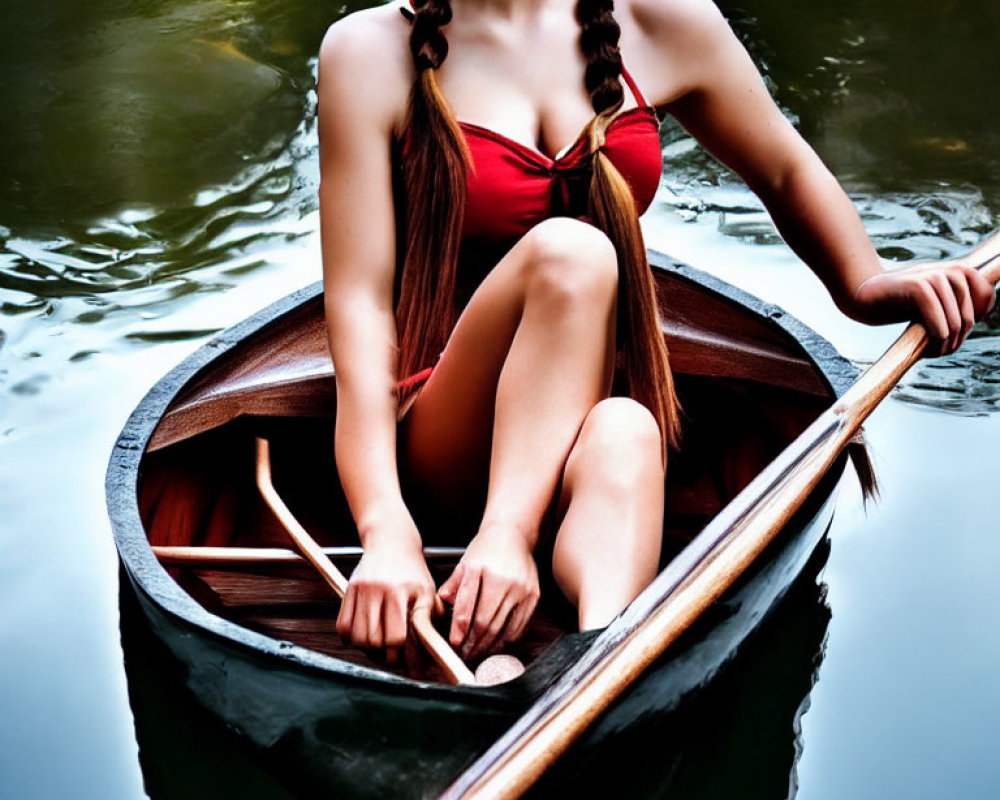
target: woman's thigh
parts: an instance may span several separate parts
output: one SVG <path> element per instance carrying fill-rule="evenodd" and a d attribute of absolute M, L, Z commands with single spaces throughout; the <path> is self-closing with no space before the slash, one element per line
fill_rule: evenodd
<path fill-rule="evenodd" d="M 474 514 L 484 498 L 488 473 L 497 384 L 520 320 L 524 296 L 521 263 L 526 255 L 518 242 L 495 266 L 476 290 L 460 317 L 437 363 L 400 425 L 400 469 L 411 494 L 418 493 L 424 506 L 437 508 L 449 515 L 462 517 Z"/>
<path fill-rule="evenodd" d="M 470 523 L 482 509 L 488 481 L 497 389 L 501 374 L 519 326 L 532 279 L 538 276 L 540 262 L 586 261 L 603 235 L 587 223 L 558 217 L 539 224 L 514 245 L 483 280 L 464 309 L 430 377 L 422 388 L 400 427 L 399 467 L 411 501 Z M 580 258 L 567 258 L 576 250 Z"/>

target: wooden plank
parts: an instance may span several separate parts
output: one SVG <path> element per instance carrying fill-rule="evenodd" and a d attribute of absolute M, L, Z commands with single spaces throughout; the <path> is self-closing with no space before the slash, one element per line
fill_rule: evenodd
<path fill-rule="evenodd" d="M 231 567 L 235 569 L 251 565 L 307 564 L 306 560 L 299 554 L 289 549 L 265 547 L 231 547 L 153 546 L 152 551 L 164 565 L 210 565 L 220 568 Z M 424 558 L 432 560 L 460 559 L 466 550 L 462 547 L 423 547 Z M 321 547 L 322 553 L 329 558 L 344 558 L 359 559 L 364 550 L 359 546 Z"/>

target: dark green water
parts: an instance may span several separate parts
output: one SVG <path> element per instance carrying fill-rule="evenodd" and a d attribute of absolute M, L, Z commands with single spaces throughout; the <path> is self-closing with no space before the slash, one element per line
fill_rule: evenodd
<path fill-rule="evenodd" d="M 324 29 L 345 7 L 317 0 L 94 0 L 5 5 L 0 32 L 0 454 L 0 798 L 283 797 L 281 786 L 180 696 L 131 628 L 121 649 L 117 564 L 104 509 L 103 472 L 112 441 L 132 406 L 159 375 L 213 332 L 319 276 L 312 82 L 316 47 Z M 958 356 L 918 367 L 868 425 L 884 496 L 865 516 L 853 486 L 845 486 L 822 573 L 792 594 L 789 604 L 704 703 L 656 731 L 656 750 L 626 762 L 636 794 L 689 798 L 993 798 L 1000 792 L 1000 690 L 1000 628 L 993 600 L 1000 563 L 996 502 L 1000 437 L 1000 347 L 986 325 Z M 849 188 L 881 253 L 896 260 L 957 253 L 996 226 L 1000 201 L 1000 134 L 992 101 L 1000 68 L 1000 9 L 992 2 L 834 2 L 822 4 L 750 0 L 724 6 L 768 77 L 780 103 Z M 755 198 L 669 124 L 664 131 L 665 172 L 659 197 L 644 222 L 648 242 L 781 304 L 829 337 L 851 359 L 872 360 L 898 330 L 864 328 L 843 319 L 808 272 L 781 246 Z M 123 660 L 132 673 L 130 705 Z"/>

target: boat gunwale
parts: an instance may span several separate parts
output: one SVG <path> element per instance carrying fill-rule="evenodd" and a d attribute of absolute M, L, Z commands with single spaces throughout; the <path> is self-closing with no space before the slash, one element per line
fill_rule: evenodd
<path fill-rule="evenodd" d="M 440 696 L 444 701 L 462 696 L 489 704 L 510 699 L 509 687 L 452 686 L 415 680 L 373 668 L 362 666 L 251 630 L 209 612 L 181 588 L 154 555 L 139 514 L 137 490 L 140 466 L 148 443 L 160 419 L 178 395 L 215 362 L 251 336 L 259 334 L 279 318 L 322 296 L 322 281 L 317 281 L 281 298 L 211 338 L 157 381 L 133 410 L 112 448 L 105 480 L 106 501 L 118 554 L 136 590 L 155 604 L 162 613 L 199 632 L 224 639 L 232 645 L 305 668 L 352 681 L 379 685 L 384 689 Z M 783 332 L 804 352 L 821 378 L 838 398 L 849 388 L 858 371 L 831 343 L 785 310 L 712 275 L 651 249 L 648 258 L 653 269 L 679 278 L 697 286 Z"/>

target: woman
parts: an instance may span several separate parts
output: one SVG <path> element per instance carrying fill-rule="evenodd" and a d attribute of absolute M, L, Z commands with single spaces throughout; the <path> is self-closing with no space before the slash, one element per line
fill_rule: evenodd
<path fill-rule="evenodd" d="M 394 4 L 356 13 L 331 26 L 320 52 L 321 219 L 327 318 L 339 392 L 335 457 L 364 548 L 336 624 L 357 646 L 387 648 L 390 659 L 406 637 L 408 612 L 416 604 L 454 604 L 450 641 L 471 659 L 521 636 L 539 597 L 536 550 L 586 629 L 605 625 L 653 578 L 658 560 L 667 446 L 677 439 L 677 415 L 636 219 L 651 199 L 661 167 L 654 107 L 671 113 L 714 155 L 738 172 L 766 204 L 784 238 L 822 279 L 840 308 L 854 319 L 876 324 L 912 318 L 924 321 L 940 353 L 952 352 L 992 304 L 993 290 L 975 271 L 961 264 L 923 265 L 885 273 L 851 203 L 822 163 L 776 108 L 746 52 L 709 0 L 620 0 L 613 12 L 608 0 L 415 0 L 416 13 Z M 458 521 L 471 525 L 465 557 L 437 592 L 421 553 L 421 535 Z"/>

